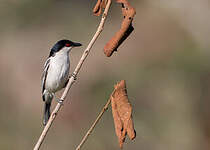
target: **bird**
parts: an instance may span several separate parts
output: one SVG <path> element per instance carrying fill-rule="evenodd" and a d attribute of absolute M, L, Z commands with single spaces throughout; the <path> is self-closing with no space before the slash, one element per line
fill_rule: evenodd
<path fill-rule="evenodd" d="M 70 63 L 69 54 L 72 49 L 72 48 L 82 46 L 82 44 L 81 43 L 73 42 L 69 40 L 65 39 L 59 41 L 51 48 L 50 53 L 44 65 L 44 70 L 42 74 L 41 82 L 42 94 L 42 98 L 44 102 L 43 123 L 44 127 L 46 125 L 49 119 L 51 113 L 50 111 L 51 103 L 53 98 L 60 103 L 63 102 L 57 98 L 56 99 L 55 93 L 65 87 L 68 82 L 69 78 Z"/>

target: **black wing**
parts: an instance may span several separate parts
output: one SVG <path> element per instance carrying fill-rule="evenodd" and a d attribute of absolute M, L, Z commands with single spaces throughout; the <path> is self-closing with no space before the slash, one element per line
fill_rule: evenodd
<path fill-rule="evenodd" d="M 48 72 L 48 71 L 50 64 L 50 58 L 48 58 L 45 63 L 44 67 L 44 71 L 43 72 L 41 81 L 42 91 L 42 95 L 43 101 L 45 101 L 44 97 L 43 93 L 44 94 L 46 80 Z"/>

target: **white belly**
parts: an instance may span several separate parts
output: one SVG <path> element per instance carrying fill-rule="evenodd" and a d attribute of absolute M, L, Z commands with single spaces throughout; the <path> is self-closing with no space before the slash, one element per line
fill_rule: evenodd
<path fill-rule="evenodd" d="M 65 85 L 68 79 L 69 73 L 70 64 L 68 55 L 60 54 L 59 55 L 55 55 L 50 61 L 50 65 L 49 67 L 47 76 L 45 86 L 46 90 L 47 90 L 54 93 L 63 88 L 64 88 Z"/>

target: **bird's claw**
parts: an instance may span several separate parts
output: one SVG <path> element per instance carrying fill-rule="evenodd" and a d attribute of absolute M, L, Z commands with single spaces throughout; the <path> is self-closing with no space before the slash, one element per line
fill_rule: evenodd
<path fill-rule="evenodd" d="M 60 105 L 63 105 L 63 100 L 61 99 L 59 99 L 58 102 Z"/>
<path fill-rule="evenodd" d="M 53 94 L 53 95 L 55 99 L 59 104 L 63 105 L 63 101 L 65 100 L 61 99 L 60 99 L 55 96 L 55 94 Z"/>
<path fill-rule="evenodd" d="M 63 105 L 63 100 L 58 98 L 56 98 L 56 100 L 59 104 Z"/>

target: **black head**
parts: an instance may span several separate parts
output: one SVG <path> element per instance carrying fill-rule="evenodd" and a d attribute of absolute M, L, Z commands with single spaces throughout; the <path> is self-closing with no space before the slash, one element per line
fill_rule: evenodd
<path fill-rule="evenodd" d="M 50 52 L 50 53 L 49 57 L 54 55 L 54 54 L 62 49 L 62 48 L 67 47 L 77 47 L 82 46 L 82 44 L 70 41 L 71 40 L 67 40 L 63 39 L 65 40 L 61 40 L 56 43 L 52 48 Z"/>

